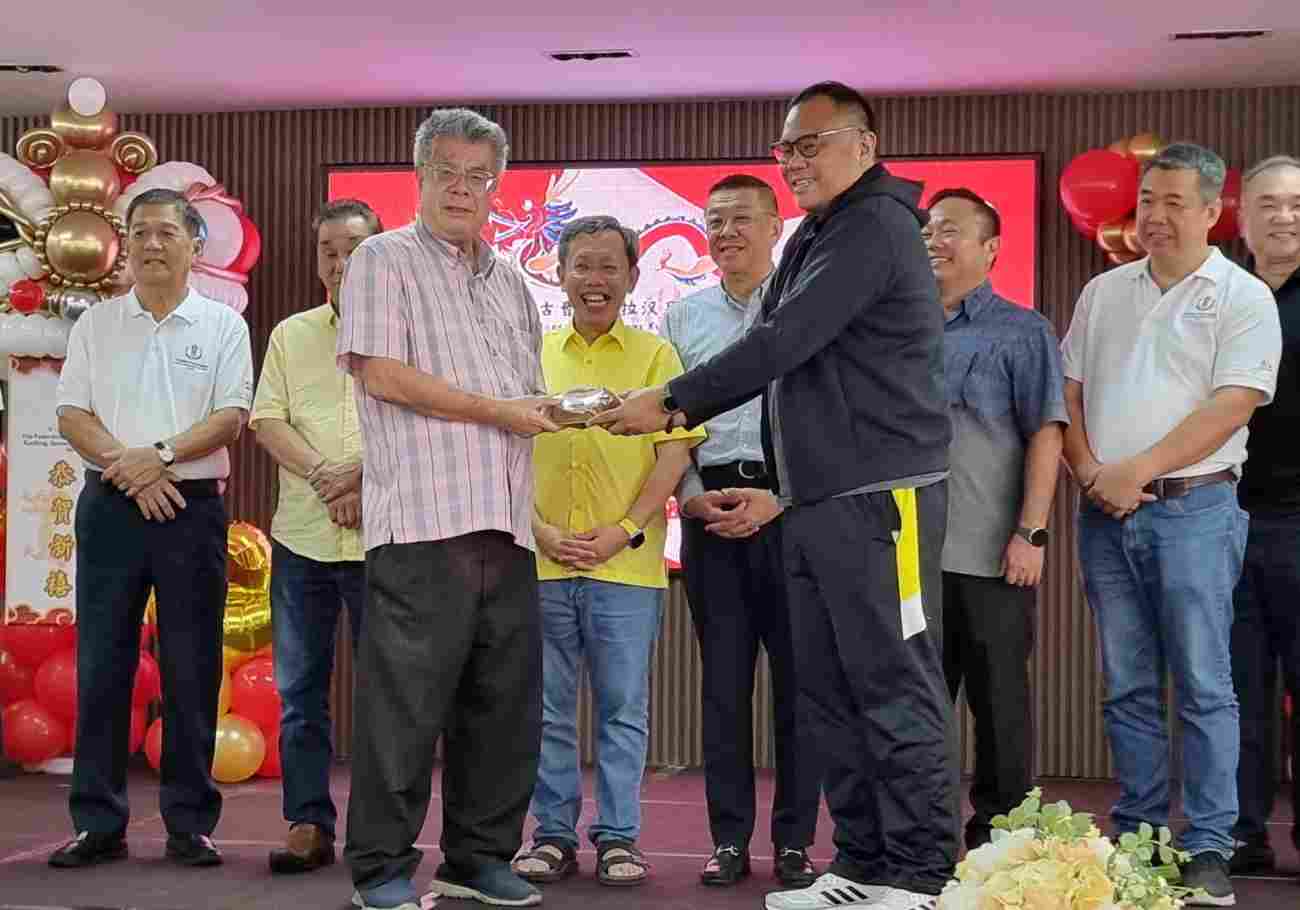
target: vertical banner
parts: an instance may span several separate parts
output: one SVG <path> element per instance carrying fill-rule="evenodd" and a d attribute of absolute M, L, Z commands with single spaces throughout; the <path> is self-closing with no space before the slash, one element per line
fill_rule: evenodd
<path fill-rule="evenodd" d="M 11 359 L 8 380 L 8 468 L 6 546 L 5 622 L 10 623 L 48 623 L 64 625 L 75 622 L 75 504 L 85 479 L 80 458 L 58 432 L 55 402 L 62 360 Z"/>

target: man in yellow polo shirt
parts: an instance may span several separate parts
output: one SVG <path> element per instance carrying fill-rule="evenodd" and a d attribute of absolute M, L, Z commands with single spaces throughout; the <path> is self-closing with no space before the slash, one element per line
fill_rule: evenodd
<path fill-rule="evenodd" d="M 275 678 L 282 701 L 280 736 L 284 818 L 291 824 L 285 847 L 269 854 L 272 873 L 301 873 L 333 863 L 336 811 L 328 790 L 332 754 L 329 697 L 336 629 L 342 605 L 347 605 L 354 652 L 359 639 L 364 597 L 364 552 L 360 536 L 362 464 L 361 443 L 352 376 L 338 369 L 335 356 L 339 293 L 347 257 L 364 239 L 383 230 L 378 217 L 363 201 L 338 199 L 325 205 L 314 222 L 318 275 L 326 290 L 327 303 L 288 317 L 272 330 L 250 420 L 258 441 L 278 464 L 279 497 L 270 532 L 273 543 L 271 593 Z"/>
<path fill-rule="evenodd" d="M 534 882 L 555 882 L 575 872 L 582 797 L 576 722 L 580 665 L 585 659 L 592 683 L 597 743 L 596 819 L 588 833 L 597 850 L 597 880 L 610 885 L 640 884 L 646 878 L 646 862 L 636 844 L 640 829 L 640 789 L 648 741 L 649 663 L 660 620 L 667 578 L 663 557 L 666 529 L 664 506 L 690 461 L 690 449 L 705 438 L 702 429 L 620 438 L 599 429 L 573 429 L 537 437 L 535 444 L 535 518 L 543 625 L 543 733 L 538 778 L 531 809 L 539 824 L 530 851 L 515 861 L 515 872 Z M 574 314 L 572 324 L 544 337 L 542 359 L 548 393 L 559 394 L 582 386 L 622 391 L 663 382 L 682 373 L 681 361 L 668 341 L 627 325 L 620 319 L 621 306 L 637 280 L 638 236 L 610 216 L 594 216 L 570 221 L 558 242 L 559 275 Z"/>

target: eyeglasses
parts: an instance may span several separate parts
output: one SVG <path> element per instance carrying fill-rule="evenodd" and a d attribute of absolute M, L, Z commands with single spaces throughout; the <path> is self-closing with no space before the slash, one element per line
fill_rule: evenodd
<path fill-rule="evenodd" d="M 463 170 L 444 163 L 432 163 L 424 166 L 439 187 L 446 188 L 463 179 L 468 189 L 477 196 L 494 189 L 498 181 L 498 176 L 489 171 L 478 169 Z"/>
<path fill-rule="evenodd" d="M 801 157 L 808 159 L 816 157 L 820 150 L 823 137 L 850 131 L 869 132 L 864 126 L 848 126 L 820 131 L 803 135 L 791 141 L 779 140 L 770 143 L 770 151 L 779 163 L 784 163 L 792 157 L 793 152 L 798 151 Z"/>

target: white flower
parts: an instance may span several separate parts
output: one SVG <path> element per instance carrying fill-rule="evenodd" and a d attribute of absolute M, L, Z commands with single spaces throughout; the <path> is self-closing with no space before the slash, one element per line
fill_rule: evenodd
<path fill-rule="evenodd" d="M 949 881 L 940 895 L 938 903 L 938 910 L 979 910 L 980 887 L 973 883 L 969 884 Z"/>

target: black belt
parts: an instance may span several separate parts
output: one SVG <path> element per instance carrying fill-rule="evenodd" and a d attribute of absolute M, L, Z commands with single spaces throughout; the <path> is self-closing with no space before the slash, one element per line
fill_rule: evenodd
<path fill-rule="evenodd" d="M 771 489 L 772 481 L 764 462 L 743 460 L 720 465 L 701 467 L 699 473 L 706 489 L 713 490 L 731 487 L 743 487 Z"/>
<path fill-rule="evenodd" d="M 1236 474 L 1230 470 L 1222 470 L 1208 474 L 1186 477 L 1161 478 L 1154 481 L 1143 488 L 1143 492 L 1155 495 L 1159 499 L 1179 498 L 1187 495 L 1192 489 L 1210 484 L 1222 482 L 1236 481 Z"/>
<path fill-rule="evenodd" d="M 217 497 L 221 495 L 220 481 L 216 479 L 192 479 L 190 480 L 173 480 L 172 484 L 183 497 L 191 498 Z M 102 472 L 88 469 L 86 473 L 87 486 L 92 483 L 103 484 Z"/>

